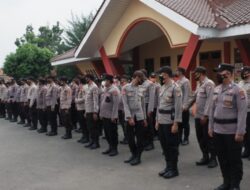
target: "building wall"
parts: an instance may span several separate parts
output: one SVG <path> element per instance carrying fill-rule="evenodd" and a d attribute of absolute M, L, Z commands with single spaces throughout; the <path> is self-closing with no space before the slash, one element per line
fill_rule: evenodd
<path fill-rule="evenodd" d="M 89 74 L 87 73 L 92 74 L 90 73 L 95 74 L 96 74 L 95 68 L 94 67 L 92 63 L 93 62 L 88 61 L 86 62 L 81 62 L 76 64 L 77 67 L 82 74 Z"/>
<path fill-rule="evenodd" d="M 157 22 L 165 34 L 165 35 L 168 39 L 170 46 L 174 47 L 186 45 L 188 41 L 190 36 L 190 32 L 158 13 L 137 0 L 133 0 L 117 24 L 112 31 L 107 39 L 104 43 L 104 45 L 107 55 L 112 56 L 117 56 L 117 49 L 123 37 L 127 31 L 136 20 L 143 19 L 147 20 L 148 19 L 152 20 L 157 21 Z"/>
<path fill-rule="evenodd" d="M 167 39 L 164 37 L 162 37 L 145 44 L 139 47 L 139 52 L 140 68 L 144 68 L 145 59 L 149 59 L 153 57 L 155 65 L 154 67 L 155 71 L 159 69 L 160 65 L 160 59 L 161 57 L 170 56 L 171 58 L 171 66 L 174 70 L 177 68 L 178 62 L 178 56 L 183 54 L 185 48 L 171 48 L 169 44 Z M 196 62 L 197 66 L 200 65 L 200 53 L 208 52 L 213 51 L 221 51 L 221 54 L 222 62 L 224 62 L 224 41 L 220 40 L 205 40 L 202 45 L 198 54 L 196 58 Z M 231 42 L 231 63 L 234 64 L 234 49 L 237 48 L 235 41 L 233 39 L 229 40 L 227 40 Z"/>

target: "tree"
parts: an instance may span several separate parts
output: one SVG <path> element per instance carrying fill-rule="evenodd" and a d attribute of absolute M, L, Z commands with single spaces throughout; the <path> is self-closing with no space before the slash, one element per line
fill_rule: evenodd
<path fill-rule="evenodd" d="M 65 76 L 66 76 L 70 79 L 72 79 L 79 74 L 79 72 L 75 65 L 63 65 L 61 66 L 56 66 L 55 69 L 56 67 L 56 72 L 58 77 Z"/>
<path fill-rule="evenodd" d="M 88 30 L 94 17 L 93 13 L 91 13 L 87 16 L 81 15 L 82 16 L 73 15 L 72 13 L 71 18 L 71 20 L 67 22 L 69 25 L 67 29 L 66 27 L 65 34 L 66 35 L 64 39 L 66 43 L 66 46 L 70 49 L 74 48 L 80 45 L 81 42 L 84 36 Z"/>
<path fill-rule="evenodd" d="M 26 43 L 26 44 L 20 46 L 16 51 L 16 53 L 12 53 L 7 56 L 5 60 L 4 67 L 4 72 L 8 75 L 12 76 L 16 78 L 19 78 L 31 76 L 38 77 L 42 76 L 49 75 L 51 69 L 50 60 L 53 56 L 54 55 L 52 51 L 46 48 L 41 48 L 35 45 L 30 43 Z"/>

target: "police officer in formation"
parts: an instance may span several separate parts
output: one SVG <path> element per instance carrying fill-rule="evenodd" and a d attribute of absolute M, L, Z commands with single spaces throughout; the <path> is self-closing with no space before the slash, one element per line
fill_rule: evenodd
<path fill-rule="evenodd" d="M 217 81 L 219 84 L 214 90 L 213 98 L 211 102 L 212 106 L 211 111 L 209 118 L 209 133 L 210 137 L 214 138 L 215 145 L 220 167 L 221 169 L 223 180 L 223 184 L 214 190 L 236 190 L 240 189 L 240 181 L 242 180 L 243 172 L 243 166 L 241 158 L 242 149 L 246 127 L 247 107 L 247 98 L 245 90 L 241 87 L 233 82 L 233 78 L 234 66 L 227 64 L 222 64 L 216 69 L 217 73 Z"/>
<path fill-rule="evenodd" d="M 124 162 L 133 166 L 141 164 L 141 156 L 144 150 L 150 150 L 154 149 L 153 137 L 158 135 L 166 163 L 166 167 L 158 174 L 167 179 L 179 176 L 178 164 L 179 144 L 185 145 L 189 144 L 189 109 L 194 105 L 196 106 L 195 119 L 195 129 L 202 156 L 201 160 L 197 161 L 195 165 L 216 168 L 218 159 L 224 181 L 216 190 L 235 190 L 240 189 L 240 183 L 243 173 L 241 157 L 249 159 L 250 155 L 249 108 L 250 88 L 250 67 L 243 67 L 241 71 L 242 80 L 239 85 L 232 82 L 234 66 L 227 64 L 221 64 L 216 70 L 219 84 L 216 88 L 214 82 L 208 78 L 204 67 L 198 67 L 193 71 L 198 85 L 194 93 L 191 92 L 190 81 L 185 77 L 186 69 L 179 67 L 177 71 L 178 80 L 174 83 L 172 69 L 167 66 L 161 68 L 157 73 L 152 73 L 148 79 L 146 70 L 136 70 L 131 79 L 127 76 L 116 77 L 105 73 L 99 80 L 92 74 L 78 76 L 70 83 L 66 77 L 61 77 L 58 81 L 53 77 L 39 78 L 37 82 L 32 76 L 25 79 L 5 81 L 0 79 L 0 117 L 27 127 L 31 130 L 36 130 L 40 133 L 45 133 L 49 136 L 56 136 L 58 126 L 65 126 L 65 134 L 62 139 L 72 139 L 72 130 L 77 128 L 77 122 L 82 135 L 78 142 L 86 145 L 85 147 L 93 150 L 100 147 L 99 139 L 103 127 L 104 131 L 104 137 L 107 141 L 108 146 L 103 155 L 116 156 L 118 152 L 118 124 L 122 125 L 124 138 L 120 143 L 127 144 L 132 155 Z M 161 85 L 156 81 L 158 73 Z M 38 129 L 38 120 L 41 125 Z"/>
<path fill-rule="evenodd" d="M 194 94 L 190 97 L 189 102 L 189 107 L 195 103 L 196 105 L 195 121 L 195 125 L 197 140 L 199 144 L 199 146 L 203 156 L 202 156 L 201 160 L 196 162 L 197 167 L 198 166 L 208 166 L 209 168 L 213 168 L 217 166 L 216 156 L 214 144 L 213 140 L 214 139 L 209 137 L 208 132 L 209 116 L 211 108 L 211 102 L 213 98 L 213 96 L 215 85 L 213 81 L 208 78 L 206 72 L 206 68 L 201 66 L 199 66 L 194 70 L 195 78 L 195 79 L 198 83 L 198 85 Z"/>
<path fill-rule="evenodd" d="M 171 68 L 167 66 L 161 68 L 159 72 L 160 74 L 160 80 L 162 85 L 160 89 L 157 114 L 156 120 L 156 124 L 155 128 L 159 131 L 159 137 L 164 156 L 165 157 L 166 165 L 165 169 L 158 174 L 165 178 L 172 178 L 178 176 L 179 174 L 177 166 L 178 161 L 179 149 L 178 151 L 179 143 L 178 125 L 182 122 L 182 93 L 179 85 L 175 83 L 172 79 L 173 74 Z"/>

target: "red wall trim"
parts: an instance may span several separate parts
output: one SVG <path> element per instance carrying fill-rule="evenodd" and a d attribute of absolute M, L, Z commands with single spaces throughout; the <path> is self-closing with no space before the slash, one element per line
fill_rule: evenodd
<path fill-rule="evenodd" d="M 107 74 L 115 75 L 119 73 L 118 72 L 114 65 L 107 55 L 105 50 L 104 47 L 101 47 L 99 51 L 104 65 L 105 70 Z"/>
<path fill-rule="evenodd" d="M 229 42 L 224 42 L 224 63 L 231 63 L 231 43 Z"/>

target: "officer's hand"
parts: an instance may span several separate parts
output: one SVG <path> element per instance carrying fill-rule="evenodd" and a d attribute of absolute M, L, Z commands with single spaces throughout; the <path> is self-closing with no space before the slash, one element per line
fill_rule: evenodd
<path fill-rule="evenodd" d="M 95 113 L 93 114 L 93 118 L 96 122 L 98 120 L 98 116 L 97 113 Z"/>
<path fill-rule="evenodd" d="M 160 130 L 159 129 L 159 124 L 160 123 L 156 122 L 155 127 L 156 131 Z"/>
<path fill-rule="evenodd" d="M 134 119 L 130 118 L 128 121 L 129 125 L 131 126 L 135 126 L 135 124 Z"/>
<path fill-rule="evenodd" d="M 171 131 L 174 135 L 175 134 L 178 132 L 178 126 L 175 122 L 172 126 Z"/>
<path fill-rule="evenodd" d="M 51 107 L 51 111 L 54 111 L 56 109 L 53 107 Z"/>
<path fill-rule="evenodd" d="M 201 125 L 206 125 L 208 120 L 208 117 L 207 116 L 203 116 L 200 121 Z"/>
<path fill-rule="evenodd" d="M 144 127 L 147 127 L 148 125 L 147 120 L 144 120 Z"/>
<path fill-rule="evenodd" d="M 209 137 L 213 138 L 213 130 L 211 129 L 209 129 L 208 132 Z"/>
<path fill-rule="evenodd" d="M 244 138 L 244 135 L 240 135 L 236 134 L 235 137 L 235 141 L 238 142 L 243 142 Z"/>
<path fill-rule="evenodd" d="M 117 119 L 113 118 L 111 119 L 112 123 L 116 123 L 115 124 L 117 123 Z"/>

